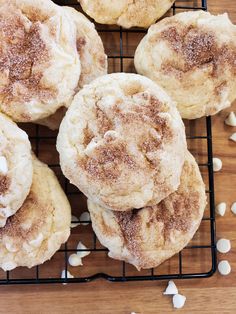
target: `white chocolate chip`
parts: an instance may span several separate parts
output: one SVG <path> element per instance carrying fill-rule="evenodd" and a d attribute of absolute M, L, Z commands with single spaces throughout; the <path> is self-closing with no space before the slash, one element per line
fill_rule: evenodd
<path fill-rule="evenodd" d="M 225 239 L 221 238 L 223 239 L 218 240 L 216 245 L 217 249 L 220 253 L 226 253 L 230 251 L 231 247 L 231 245 L 230 241 L 231 240 Z"/>
<path fill-rule="evenodd" d="M 96 147 L 98 146 L 98 145 L 97 141 L 94 137 L 89 144 L 87 146 L 84 151 L 84 153 L 88 156 L 92 156 Z"/>
<path fill-rule="evenodd" d="M 85 211 L 86 212 L 83 212 L 80 216 L 79 220 L 82 221 L 90 221 L 90 216 L 89 212 Z M 85 226 L 89 224 L 89 222 L 83 222 L 85 223 L 81 222 L 82 223 L 80 224 Z"/>
<path fill-rule="evenodd" d="M 231 271 L 231 267 L 228 261 L 226 260 L 222 260 L 224 261 L 220 261 L 218 265 L 218 270 L 221 275 L 228 275 Z"/>
<path fill-rule="evenodd" d="M 69 257 L 68 261 L 70 265 L 74 267 L 79 266 L 83 265 L 82 264 L 82 262 L 81 257 L 76 254 L 71 254 Z"/>
<path fill-rule="evenodd" d="M 61 278 L 64 279 L 66 278 L 66 272 L 64 269 L 61 274 Z M 74 277 L 67 269 L 67 278 L 74 278 Z"/>
<path fill-rule="evenodd" d="M 219 216 L 224 216 L 226 211 L 226 203 L 224 202 L 219 203 L 216 207 L 216 210 L 217 214 L 221 215 Z"/>
<path fill-rule="evenodd" d="M 61 277 L 62 279 L 66 279 L 66 271 L 64 270 L 62 270 Z M 67 278 L 74 278 L 74 277 L 67 269 Z"/>
<path fill-rule="evenodd" d="M 221 170 L 222 168 L 222 163 L 221 159 L 217 158 L 213 158 L 213 171 L 216 172 Z"/>
<path fill-rule="evenodd" d="M 74 228 L 78 226 L 79 224 L 80 226 L 79 220 L 76 216 L 72 215 L 71 218 L 71 226 L 70 224 L 71 228 Z"/>
<path fill-rule="evenodd" d="M 226 117 L 225 124 L 226 124 L 230 126 L 236 126 L 236 117 L 234 113 L 235 112 L 230 112 L 230 113 L 227 118 Z"/>
<path fill-rule="evenodd" d="M 104 135 L 104 139 L 108 140 L 112 140 L 116 139 L 118 135 L 116 131 L 112 130 L 107 131 Z"/>
<path fill-rule="evenodd" d="M 234 133 L 228 138 L 231 140 L 235 142 L 236 142 L 236 133 Z"/>
<path fill-rule="evenodd" d="M 8 166 L 6 158 L 4 156 L 0 156 L 0 174 L 5 175 L 8 173 Z"/>
<path fill-rule="evenodd" d="M 77 255 L 81 258 L 88 256 L 91 252 L 89 251 L 77 251 Z M 85 250 L 88 248 L 80 241 L 77 246 L 77 250 Z"/>
<path fill-rule="evenodd" d="M 42 233 L 38 233 L 40 234 L 34 239 L 30 241 L 29 240 L 29 244 L 36 248 L 38 248 L 41 244 L 44 238 Z"/>
<path fill-rule="evenodd" d="M 231 207 L 231 211 L 235 214 L 236 214 L 236 202 L 234 202 Z"/>
<path fill-rule="evenodd" d="M 28 221 L 30 220 L 26 221 L 20 224 L 20 227 L 24 230 L 29 230 L 30 229 L 32 225 L 32 221 Z"/>
<path fill-rule="evenodd" d="M 19 249 L 15 246 L 14 245 L 14 244 L 10 242 L 6 242 L 5 245 L 6 249 L 10 252 L 17 252 Z"/>
<path fill-rule="evenodd" d="M 166 289 L 163 293 L 165 295 L 173 295 L 178 294 L 178 290 L 174 282 L 175 281 L 170 280 L 168 283 L 168 285 Z"/>
<path fill-rule="evenodd" d="M 182 295 L 178 294 L 176 294 L 175 296 L 174 294 L 172 301 L 173 299 L 173 304 L 174 308 L 180 309 L 181 308 L 184 306 L 186 299 L 186 297 Z"/>

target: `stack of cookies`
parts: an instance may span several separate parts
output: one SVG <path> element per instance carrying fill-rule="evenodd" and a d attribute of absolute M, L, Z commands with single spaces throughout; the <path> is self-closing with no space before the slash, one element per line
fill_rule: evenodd
<path fill-rule="evenodd" d="M 75 97 L 60 127 L 57 144 L 62 169 L 66 177 L 88 197 L 88 206 L 91 216 L 93 229 L 101 243 L 108 248 L 111 257 L 125 261 L 135 265 L 137 269 L 155 267 L 180 250 L 188 243 L 199 226 L 206 203 L 205 188 L 197 165 L 193 157 L 187 150 L 184 125 L 175 104 L 163 89 L 149 79 L 136 74 L 117 73 L 104 76 L 84 87 Z"/>
<path fill-rule="evenodd" d="M 88 206 L 91 216 L 93 229 L 102 244 L 109 249 L 109 256 L 132 264 L 138 269 L 155 267 L 187 245 L 200 224 L 206 204 L 206 198 L 204 184 L 195 160 L 187 150 L 184 128 L 181 118 L 194 119 L 214 114 L 227 107 L 236 99 L 236 44 L 236 28 L 230 21 L 227 15 L 213 16 L 207 12 L 198 11 L 179 14 L 173 17 L 167 18 L 152 26 L 137 48 L 135 55 L 135 65 L 137 72 L 152 79 L 153 81 L 135 74 L 111 74 L 95 80 L 76 95 L 70 108 L 60 127 L 57 145 L 62 169 L 66 177 L 88 197 Z M 98 22 L 110 24 L 116 23 L 125 27 L 142 26 L 140 17 L 141 1 L 129 4 L 126 0 L 116 6 L 109 6 L 109 1 L 93 1 L 80 0 L 83 9 Z M 145 13 L 150 8 L 147 0 Z M 144 15 L 143 23 L 151 23 L 151 19 L 147 22 Z M 166 92 L 173 98 L 173 102 Z M 134 11 L 139 7 L 140 11 Z"/>

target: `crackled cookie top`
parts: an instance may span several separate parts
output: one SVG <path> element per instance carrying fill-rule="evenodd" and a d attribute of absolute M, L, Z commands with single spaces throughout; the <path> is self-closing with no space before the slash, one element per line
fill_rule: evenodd
<path fill-rule="evenodd" d="M 115 212 L 104 208 L 89 200 L 88 205 L 91 217 L 93 228 L 101 244 L 109 249 L 109 256 L 116 259 L 125 261 L 132 264 L 138 269 L 156 267 L 167 259 L 183 249 L 191 239 L 198 228 L 201 221 L 206 204 L 205 187 L 200 174 L 198 166 L 191 154 L 187 153 L 182 172 L 180 185 L 177 190 L 171 194 L 157 205 L 140 209 L 134 209 L 128 212 Z"/>
<path fill-rule="evenodd" d="M 185 12 L 165 19 L 151 27 L 146 35 L 140 43 L 135 54 L 135 65 L 137 72 L 146 76 L 152 79 L 166 90 L 176 103 L 183 118 L 192 119 L 215 114 L 232 103 L 236 97 L 236 28 L 230 21 L 226 14 L 214 16 L 209 13 L 201 11 L 194 12 Z"/>
<path fill-rule="evenodd" d="M 126 28 L 129 28 L 134 26 L 147 28 L 152 24 L 159 18 L 167 12 L 174 2 L 174 0 L 135 0 L 137 1 L 123 0 L 116 1 L 108 0 L 78 0 L 82 6 L 83 10 L 97 22 L 103 24 L 117 24 Z"/>
<path fill-rule="evenodd" d="M 23 0 L 4 1 L 0 0 L 0 39 L 1 43 L 0 52 L 0 110 L 10 116 L 16 121 L 25 122 L 33 121 L 47 116 L 55 112 L 59 107 L 69 104 L 77 86 L 80 74 L 80 63 L 76 48 L 75 26 L 60 7 L 49 1 L 33 0 L 35 1 Z"/>
<path fill-rule="evenodd" d="M 57 147 L 60 154 L 61 165 L 64 173 L 83 193 L 93 200 L 108 208 L 120 210 L 125 210 L 142 207 L 148 204 L 156 204 L 172 192 L 177 189 L 184 160 L 186 145 L 184 126 L 175 105 L 162 89 L 150 80 L 144 77 L 134 74 L 117 73 L 101 77 L 80 91 L 76 96 L 68 112 L 61 125 L 58 138 Z"/>

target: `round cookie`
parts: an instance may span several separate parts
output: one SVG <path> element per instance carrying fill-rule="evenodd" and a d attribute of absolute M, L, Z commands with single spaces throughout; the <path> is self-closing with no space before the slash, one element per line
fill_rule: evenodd
<path fill-rule="evenodd" d="M 137 1 L 123 0 L 116 1 L 108 0 L 78 0 L 81 5 L 83 10 L 97 22 L 103 24 L 116 24 L 121 26 L 125 28 L 129 28 L 134 26 L 147 28 L 168 11 L 174 2 L 174 0 L 135 0 Z"/>
<path fill-rule="evenodd" d="M 177 189 L 180 181 L 180 177 L 185 156 L 186 144 L 184 125 L 175 105 L 165 92 L 157 85 L 149 79 L 136 74 L 116 73 L 100 77 L 85 87 L 75 96 L 74 100 L 61 124 L 57 142 L 57 148 L 60 154 L 60 163 L 65 176 L 87 196 L 92 200 L 107 208 L 123 211 L 135 208 L 140 208 L 148 204 L 152 205 L 157 203 Z"/>
<path fill-rule="evenodd" d="M 201 11 L 186 12 L 167 18 L 152 26 L 149 30 L 147 35 L 143 38 L 138 47 L 135 54 L 135 65 L 137 72 L 150 78 L 163 87 L 176 102 L 182 117 L 188 119 L 193 119 L 215 114 L 232 103 L 236 97 L 236 27 L 231 23 L 226 14 L 214 16 L 209 13 Z"/>
<path fill-rule="evenodd" d="M 100 76 L 107 74 L 107 57 L 104 51 L 103 43 L 94 26 L 84 15 L 74 9 L 70 7 L 63 7 L 71 18 L 71 20 L 75 23 L 77 32 L 76 33 L 77 50 L 78 52 L 81 64 L 81 73 L 80 78 L 78 84 L 77 91 L 82 88 L 86 84 L 88 84 L 95 79 Z M 48 127 L 53 130 L 59 129 L 60 124 L 65 114 L 66 110 L 65 108 L 60 108 L 56 113 L 51 116 L 36 122 L 40 124 Z"/>
<path fill-rule="evenodd" d="M 198 228 L 201 221 L 206 204 L 205 187 L 197 164 L 191 154 L 187 153 L 181 177 L 181 182 L 178 190 L 170 195 L 157 205 L 127 212 L 115 212 L 103 208 L 89 200 L 88 205 L 92 222 L 92 226 L 101 244 L 109 249 L 109 256 L 115 259 L 122 260 L 134 265 L 138 270 L 156 267 L 175 254 L 182 250 L 192 238 Z"/>
<path fill-rule="evenodd" d="M 4 226 L 8 217 L 14 214 L 20 208 L 29 192 L 32 181 L 33 171 L 32 167 L 31 146 L 26 133 L 17 126 L 17 125 L 4 115 L 0 113 L 0 227 Z"/>
<path fill-rule="evenodd" d="M 15 215 L 8 219 L 5 227 L 0 228 L 0 267 L 4 270 L 11 270 L 19 266 L 25 266 L 30 268 L 36 265 L 41 264 L 52 257 L 52 256 L 68 238 L 70 234 L 70 229 L 71 211 L 69 203 L 54 174 L 46 165 L 34 158 L 33 163 L 33 182 L 30 192 L 22 206 Z"/>
<path fill-rule="evenodd" d="M 0 54 L 0 110 L 8 115 L 14 120 L 18 122 L 25 122 L 34 121 L 48 116 L 52 114 L 59 108 L 70 104 L 79 80 L 80 74 L 80 62 L 76 48 L 76 32 L 74 24 L 64 10 L 49 0 L 14 0 L 10 1 L 0 0 L 0 39 L 1 43 Z"/>

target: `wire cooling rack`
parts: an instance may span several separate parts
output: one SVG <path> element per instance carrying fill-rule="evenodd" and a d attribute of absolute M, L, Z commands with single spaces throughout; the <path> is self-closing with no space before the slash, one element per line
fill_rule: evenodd
<path fill-rule="evenodd" d="M 216 271 L 215 229 L 214 198 L 214 183 L 212 159 L 212 142 L 211 117 L 185 122 L 189 150 L 194 154 L 199 165 L 206 187 L 208 203 L 200 228 L 188 246 L 179 253 L 155 269 L 137 271 L 134 267 L 123 262 L 112 260 L 107 255 L 107 249 L 101 246 L 92 230 L 90 221 L 81 221 L 79 226 L 72 229 L 72 233 L 68 241 L 53 257 L 50 261 L 31 269 L 19 268 L 10 272 L 0 272 L 0 284 L 24 284 L 88 282 L 98 278 L 102 278 L 112 281 L 128 281 L 174 279 L 209 277 Z M 146 30 L 133 28 L 128 30 L 113 26 L 96 25 L 104 42 L 109 64 L 109 72 L 134 72 L 133 59 L 135 49 L 141 39 L 145 35 Z M 28 125 L 21 126 L 28 132 L 34 150 L 37 156 L 55 171 L 70 201 L 73 214 L 78 217 L 83 212 L 87 210 L 85 197 L 65 179 L 61 172 L 55 147 L 57 134 L 42 126 Z M 176 1 L 167 15 L 175 14 L 182 11 L 199 9 L 207 10 L 207 1 L 188 0 L 184 1 Z M 77 245 L 79 241 L 83 242 L 91 253 L 83 259 L 84 265 L 80 267 L 71 267 L 68 262 L 69 255 L 77 252 Z M 69 5 L 81 10 L 77 1 L 59 1 L 53 1 L 61 5 Z M 63 269 L 73 274 L 74 278 L 61 278 L 61 273 Z"/>

